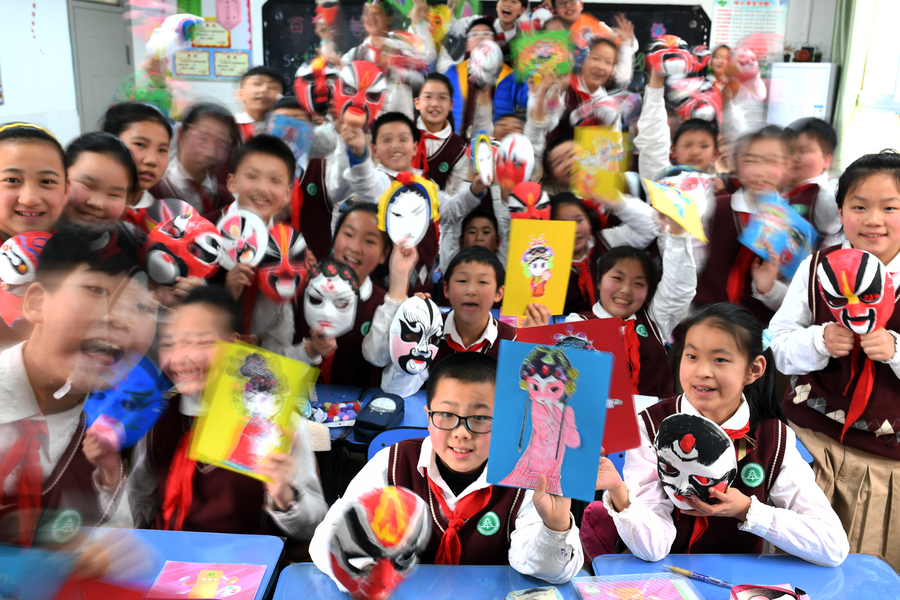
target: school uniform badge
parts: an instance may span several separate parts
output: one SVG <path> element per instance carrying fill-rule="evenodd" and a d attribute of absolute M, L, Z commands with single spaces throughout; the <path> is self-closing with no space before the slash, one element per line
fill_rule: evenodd
<path fill-rule="evenodd" d="M 484 515 L 479 521 L 475 529 L 482 535 L 488 537 L 497 533 L 501 527 L 499 516 L 495 512 L 491 511 Z"/>
<path fill-rule="evenodd" d="M 743 483 L 751 488 L 755 488 L 761 485 L 765 478 L 765 471 L 761 465 L 754 462 L 752 462 L 747 464 L 741 469 L 740 476 Z"/>

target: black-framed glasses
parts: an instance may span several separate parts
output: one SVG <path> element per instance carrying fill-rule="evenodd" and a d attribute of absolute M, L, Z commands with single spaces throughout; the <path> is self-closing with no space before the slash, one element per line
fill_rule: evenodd
<path fill-rule="evenodd" d="M 428 413 L 432 423 L 437 428 L 443 430 L 450 431 L 455 429 L 459 426 L 460 422 L 464 422 L 468 430 L 473 433 L 490 433 L 492 424 L 492 417 L 488 416 L 476 415 L 462 417 L 453 413 L 429 410 Z"/>

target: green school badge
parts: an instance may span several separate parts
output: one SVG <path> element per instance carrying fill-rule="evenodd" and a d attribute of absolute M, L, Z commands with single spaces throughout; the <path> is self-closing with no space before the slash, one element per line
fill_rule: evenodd
<path fill-rule="evenodd" d="M 492 511 L 485 514 L 480 520 L 477 525 L 476 530 L 484 536 L 491 536 L 497 533 L 500 529 L 500 520 L 498 516 L 495 512 Z"/>
<path fill-rule="evenodd" d="M 740 476 L 743 483 L 751 488 L 757 487 L 763 483 L 765 476 L 765 472 L 761 465 L 754 462 L 752 462 L 745 465 L 741 470 Z"/>
<path fill-rule="evenodd" d="M 75 537 L 83 522 L 82 513 L 76 509 L 66 509 L 59 513 L 54 520 L 50 527 L 50 536 L 53 542 L 62 544 L 66 543 Z"/>
<path fill-rule="evenodd" d="M 371 326 L 371 321 L 365 321 L 360 328 L 360 332 L 362 336 L 366 336 L 369 331 Z"/>
<path fill-rule="evenodd" d="M 806 216 L 809 210 L 807 206 L 803 204 L 792 204 L 791 207 L 798 215 L 802 216 Z"/>
<path fill-rule="evenodd" d="M 442 162 L 439 166 L 439 171 L 442 173 L 446 173 L 449 169 L 449 164 L 446 162 Z"/>
<path fill-rule="evenodd" d="M 313 183 L 308 184 L 308 185 L 306 189 L 307 193 L 311 196 L 313 196 L 317 194 L 317 186 Z"/>
<path fill-rule="evenodd" d="M 646 328 L 643 324 L 638 324 L 635 330 L 638 335 L 642 337 L 648 337 L 648 332 Z"/>

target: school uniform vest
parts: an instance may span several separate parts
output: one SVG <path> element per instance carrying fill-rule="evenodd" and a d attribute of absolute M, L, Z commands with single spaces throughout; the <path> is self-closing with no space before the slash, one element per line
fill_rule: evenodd
<path fill-rule="evenodd" d="M 263 508 L 265 501 L 265 485 L 260 481 L 232 471 L 197 462 L 192 482 L 193 494 L 191 505 L 183 522 L 183 530 L 222 533 L 273 535 L 283 535 Z M 180 413 L 180 395 L 170 399 L 168 409 L 153 428 L 148 432 L 146 440 L 147 457 L 157 473 L 159 507 L 163 506 L 168 482 L 169 470 L 181 437 L 191 429 L 192 418 Z M 151 526 L 152 529 L 165 529 L 163 516 L 161 508 Z"/>
<path fill-rule="evenodd" d="M 491 498 L 486 507 L 468 520 L 458 531 L 461 546 L 460 565 L 509 565 L 508 555 L 511 541 L 511 534 L 515 529 L 515 522 L 525 494 L 523 489 L 492 486 Z M 428 503 L 432 533 L 427 548 L 420 557 L 422 564 L 433 564 L 443 535 L 449 520 L 443 513 L 438 501 L 434 496 L 427 478 L 420 475 L 417 467 L 423 439 L 412 439 L 402 441 L 390 447 L 388 478 L 388 485 L 404 487 L 411 490 Z M 478 531 L 478 524 L 487 513 L 494 513 L 500 523 L 500 530 L 486 536 Z"/>
<path fill-rule="evenodd" d="M 852 393 L 844 394 L 851 377 L 852 367 L 852 354 L 844 357 L 831 358 L 824 369 L 798 377 L 785 396 L 782 406 L 787 417 L 799 426 L 823 433 L 840 442 L 843 423 L 828 415 L 845 415 L 850 406 Z M 864 411 L 859 420 L 848 429 L 843 438 L 843 444 L 873 454 L 900 461 L 900 383 L 890 365 L 874 360 L 875 382 Z M 816 269 L 825 255 L 841 248 L 839 244 L 813 254 L 810 264 L 808 302 L 815 326 L 836 321 L 818 287 Z M 892 331 L 900 331 L 900 311 L 896 307 L 885 328 Z M 899 288 L 895 294 L 895 303 L 900 294 Z"/>
<path fill-rule="evenodd" d="M 579 268 L 573 261 L 571 268 L 564 307 L 563 314 L 579 313 L 591 310 L 593 303 L 588 295 L 581 288 L 579 277 Z M 597 268 L 600 258 L 609 250 L 609 246 L 601 235 L 594 234 L 594 245 L 588 253 L 587 264 L 590 272 L 591 284 L 596 295 L 597 291 Z"/>
<path fill-rule="evenodd" d="M 446 185 L 453 170 L 458 161 L 464 159 L 467 145 L 463 139 L 455 133 L 451 133 L 436 153 L 431 157 L 427 159 L 428 168 L 427 177 L 432 179 L 441 191 L 445 190 Z"/>
<path fill-rule="evenodd" d="M 291 222 L 294 229 L 303 234 L 309 248 L 317 259 L 321 260 L 329 256 L 332 250 L 331 224 L 332 220 L 332 207 L 329 201 L 325 180 L 326 166 L 324 158 L 311 159 L 302 175 L 295 183 L 292 196 Z"/>
<path fill-rule="evenodd" d="M 488 342 L 485 346 L 477 351 L 497 359 L 500 345 L 500 340 L 516 340 L 516 328 L 498 320 L 494 320 L 498 331 L 496 340 L 492 343 Z M 458 352 L 448 344 L 446 336 L 442 336 L 438 346 L 438 351 L 433 362 L 435 363 Z M 441 316 L 445 325 L 450 313 L 446 313 Z"/>
<path fill-rule="evenodd" d="M 380 369 L 377 369 L 363 357 L 362 350 L 363 339 L 370 329 L 376 309 L 384 302 L 386 290 L 373 285 L 372 294 L 367 301 L 359 301 L 353 328 L 348 332 L 336 339 L 338 347 L 331 362 L 331 371 L 328 383 L 338 385 L 351 385 L 366 389 L 377 386 L 376 373 L 380 376 Z M 303 302 L 301 297 L 294 305 L 294 317 L 295 325 L 294 344 L 300 344 L 304 337 L 309 337 L 309 328 L 303 312 Z M 319 383 L 325 383 L 324 376 L 320 375 Z"/>
<path fill-rule="evenodd" d="M 635 315 L 635 329 L 639 343 L 639 355 L 640 365 L 638 385 L 638 394 L 663 398 L 671 396 L 674 392 L 674 379 L 668 361 L 668 351 L 661 333 L 655 323 L 650 317 L 646 310 L 642 307 Z M 578 314 L 585 319 L 598 319 L 591 309 Z"/>
<path fill-rule="evenodd" d="M 49 477 L 43 481 L 41 489 L 41 507 L 43 519 L 54 519 L 54 513 L 60 513 L 66 509 L 76 509 L 80 511 L 84 526 L 96 526 L 102 524 L 115 513 L 115 504 L 109 509 L 108 514 L 103 514 L 93 484 L 92 475 L 96 468 L 88 462 L 82 449 L 82 444 L 86 428 L 86 415 L 82 412 L 79 424 L 70 441 Z M 7 517 L 16 512 L 18 499 L 15 494 L 5 494 L 0 509 L 0 542 L 16 544 L 18 540 L 18 525 L 10 527 Z M 124 501 L 120 493 L 118 501 Z"/>
<path fill-rule="evenodd" d="M 708 255 L 704 271 L 699 277 L 694 304 L 698 307 L 721 302 L 728 302 L 727 285 L 729 274 L 737 259 L 743 245 L 737 240 L 742 229 L 738 215 L 731 209 L 731 196 L 726 194 L 717 195 L 713 226 L 707 233 L 709 240 L 707 245 Z M 761 323 L 768 324 L 774 313 L 760 301 L 752 296 L 752 271 L 748 269 L 743 281 L 743 294 L 740 304 L 752 312 Z"/>
<path fill-rule="evenodd" d="M 786 449 L 787 435 L 787 426 L 776 419 L 769 418 L 758 424 L 755 431 L 740 440 L 732 440 L 738 452 L 737 475 L 731 486 L 749 497 L 754 495 L 761 503 L 767 503 L 770 489 L 781 470 Z M 676 531 L 676 536 L 669 553 L 687 553 L 689 546 L 692 554 L 761 554 L 765 542 L 761 537 L 737 529 L 740 521 L 733 517 L 708 517 L 708 529 L 691 545 L 690 541 L 696 517 L 686 515 L 675 509 L 672 516 Z M 683 397 L 679 396 L 659 402 L 640 413 L 650 438 L 654 439 L 662 420 L 671 415 L 681 412 Z M 755 480 L 755 487 L 748 486 L 742 473 L 757 475 L 762 468 L 764 475 L 762 481 Z"/>
<path fill-rule="evenodd" d="M 173 186 L 168 179 L 168 173 L 156 185 L 149 190 L 152 196 L 157 199 L 174 198 L 187 202 L 191 204 L 192 200 Z M 209 204 L 201 209 L 204 212 L 208 212 L 229 206 L 235 199 L 223 184 L 217 182 L 217 188 L 212 194 L 208 194 L 208 198 Z"/>

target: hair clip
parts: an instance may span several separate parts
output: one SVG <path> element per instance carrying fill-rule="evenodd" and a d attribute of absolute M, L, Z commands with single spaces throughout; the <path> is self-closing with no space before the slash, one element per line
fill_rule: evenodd
<path fill-rule="evenodd" d="M 0 132 L 10 129 L 17 128 L 28 128 L 40 130 L 56 140 L 55 136 L 47 130 L 39 126 L 33 124 L 21 122 L 14 122 L 0 127 Z"/>
<path fill-rule="evenodd" d="M 765 328 L 762 333 L 762 349 L 764 352 L 769 348 L 774 336 L 774 334 L 771 329 Z"/>

